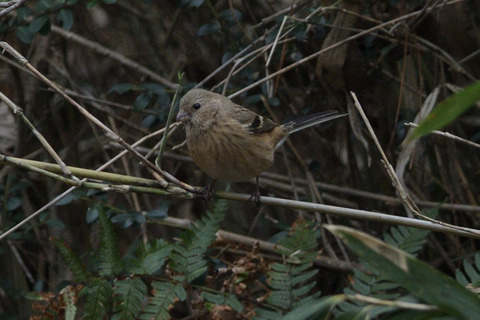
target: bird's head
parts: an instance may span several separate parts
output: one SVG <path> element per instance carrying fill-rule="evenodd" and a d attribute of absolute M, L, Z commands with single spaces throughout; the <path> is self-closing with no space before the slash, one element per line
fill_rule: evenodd
<path fill-rule="evenodd" d="M 179 107 L 179 111 L 176 118 L 179 121 L 183 122 L 188 128 L 194 127 L 201 130 L 206 129 L 215 121 L 215 117 L 220 108 L 222 96 L 218 94 L 201 89 L 192 89 L 185 94 L 180 101 Z"/>

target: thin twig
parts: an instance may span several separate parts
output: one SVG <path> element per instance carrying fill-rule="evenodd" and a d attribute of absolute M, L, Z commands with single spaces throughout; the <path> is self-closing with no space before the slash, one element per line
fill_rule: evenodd
<path fill-rule="evenodd" d="M 159 150 L 155 163 L 157 167 L 161 168 L 161 163 L 164 151 L 165 151 L 167 140 L 169 136 L 169 131 L 171 122 L 172 122 L 174 111 L 176 106 L 176 102 L 178 94 L 181 88 L 181 82 L 183 75 L 183 73 L 179 73 L 178 76 L 178 83 L 179 83 L 177 87 L 171 103 L 171 105 L 167 119 L 167 120 L 164 133 Z"/>
<path fill-rule="evenodd" d="M 447 233 L 472 238 L 480 239 L 480 230 L 468 228 L 453 228 L 445 225 L 423 220 L 391 215 L 387 214 L 363 210 L 339 207 L 321 204 L 270 197 L 262 196 L 262 204 L 309 211 L 326 213 L 341 217 L 356 219 L 369 220 L 388 224 L 408 226 L 427 230 Z M 250 195 L 246 194 L 229 193 L 220 191 L 216 191 L 216 196 L 225 199 L 239 201 L 250 201 Z"/>
<path fill-rule="evenodd" d="M 156 73 L 132 60 L 127 58 L 119 53 L 102 46 L 79 35 L 65 30 L 59 27 L 52 25 L 51 27 L 51 31 L 57 34 L 62 36 L 67 39 L 75 42 L 100 54 L 120 63 L 120 64 L 132 69 L 136 71 L 144 74 L 148 76 L 153 80 L 158 82 L 163 85 L 171 89 L 176 89 L 177 85 Z"/>
<path fill-rule="evenodd" d="M 68 189 L 53 199 L 7 231 L 0 234 L 0 240 L 6 237 L 20 228 L 27 223 L 32 220 L 72 192 L 78 187 L 75 186 Z M 80 181 L 85 182 L 88 177 L 90 177 L 98 179 L 98 173 L 101 173 L 102 179 L 100 180 L 109 180 L 109 178 L 103 175 L 114 175 L 116 174 L 100 172 L 127 153 L 129 152 L 124 149 L 116 156 L 95 170 L 88 170 L 77 168 L 81 170 L 77 172 L 76 168 L 68 167 L 70 170 L 76 173 L 76 175 L 86 177 Z M 10 157 L 10 159 L 17 159 L 29 163 L 30 165 L 37 166 L 46 170 L 54 172 L 58 169 L 55 165 L 31 160 L 21 159 Z M 134 148 L 148 139 L 162 133 L 165 129 L 161 129 L 139 140 L 132 145 Z M 151 186 L 158 189 L 159 182 L 156 180 L 152 180 L 144 179 L 150 182 L 145 183 L 148 187 L 148 183 L 153 183 Z M 134 183 L 142 180 L 142 178 L 134 178 L 135 182 Z M 131 181 L 132 177 L 128 177 L 127 180 Z M 87 176 L 91 172 L 93 172 L 92 176 Z M 184 196 L 191 197 L 188 193 Z M 129 184 L 130 182 L 124 182 L 123 183 Z M 79 172 L 84 170 L 87 172 Z M 174 186 L 170 186 L 171 189 Z M 60 170 L 59 166 L 58 170 Z"/>
<path fill-rule="evenodd" d="M 314 53 L 271 74 L 253 83 L 230 95 L 229 94 L 229 98 L 232 98 L 250 90 L 271 79 L 289 71 L 313 59 L 326 52 L 334 49 L 354 40 L 374 32 L 387 26 L 395 24 L 408 19 L 422 13 L 422 10 L 418 10 L 413 12 L 380 24 L 371 28 L 367 29 L 349 37 L 332 45 L 322 49 Z M 447 3 L 450 4 L 456 3 L 459 1 L 454 1 Z M 438 6 L 434 6 L 435 10 Z"/>
<path fill-rule="evenodd" d="M 354 92 L 350 92 L 358 111 L 363 119 L 368 130 L 376 146 L 382 157 L 382 161 L 391 180 L 401 199 L 408 209 L 417 216 L 427 220 L 432 223 L 442 225 L 442 226 L 456 230 L 461 230 L 467 232 L 472 232 L 473 229 L 461 227 L 453 225 L 440 221 L 433 219 L 422 214 L 419 208 L 406 191 L 396 175 L 395 171 L 389 162 L 371 126 L 369 121 L 364 112 Z M 479 233 L 480 235 L 480 230 L 475 230 L 474 233 Z"/>
<path fill-rule="evenodd" d="M 1 3 L 0 7 L 6 8 L 0 11 L 0 17 L 1 17 L 18 8 L 27 2 L 29 0 L 12 0 L 2 3 Z"/>
<path fill-rule="evenodd" d="M 268 68 L 268 66 L 269 66 L 274 52 L 281 34 L 283 30 L 285 24 L 288 18 L 287 14 L 283 19 L 281 24 L 274 41 L 272 47 L 272 48 L 265 64 L 265 67 Z"/>
<path fill-rule="evenodd" d="M 60 167 L 64 175 L 73 179 L 78 180 L 68 169 L 66 165 L 60 157 L 51 146 L 48 142 L 29 120 L 25 115 L 22 108 L 21 108 L 14 103 L 6 96 L 0 91 L 0 98 L 6 105 L 12 109 L 13 113 L 21 117 L 25 124 L 29 127 L 31 131 L 39 141 L 45 149 L 52 157 L 54 160 Z"/>
<path fill-rule="evenodd" d="M 395 301 L 376 298 L 375 297 L 367 296 L 359 294 L 354 294 L 352 295 L 345 295 L 346 299 L 350 301 L 357 302 L 372 304 L 382 306 L 387 306 L 393 308 L 397 308 L 410 310 L 421 311 L 434 311 L 438 309 L 438 307 L 433 305 L 422 304 L 396 300 Z"/>
<path fill-rule="evenodd" d="M 457 136 L 447 132 L 437 131 L 439 130 L 435 130 L 431 131 L 432 134 L 439 135 L 457 141 L 464 143 L 468 145 L 476 148 L 480 148 L 480 145 L 471 141 Z M 415 123 L 409 122 L 410 123 L 406 123 L 403 125 L 410 127 L 417 128 L 419 125 Z"/>
<path fill-rule="evenodd" d="M 139 161 L 145 165 L 154 176 L 161 184 L 163 188 L 169 188 L 169 182 L 174 184 L 184 189 L 189 192 L 198 193 L 201 191 L 177 179 L 168 173 L 162 170 L 146 159 L 119 136 L 108 127 L 95 117 L 79 104 L 64 92 L 55 84 L 47 78 L 36 69 L 19 53 L 7 43 L 2 41 L 0 45 L 3 49 L 8 52 L 13 56 L 24 66 L 28 69 L 38 78 L 48 85 L 57 93 L 70 103 L 77 108 L 78 111 L 90 121 L 103 130 L 106 136 L 110 139 L 120 144 L 139 160 Z"/>

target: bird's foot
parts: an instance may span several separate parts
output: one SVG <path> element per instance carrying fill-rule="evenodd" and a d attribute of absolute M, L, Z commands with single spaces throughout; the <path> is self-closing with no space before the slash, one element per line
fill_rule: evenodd
<path fill-rule="evenodd" d="M 261 197 L 259 189 L 259 179 L 257 175 L 256 180 L 256 191 L 249 197 L 249 201 L 253 200 L 254 198 L 256 206 L 258 208 L 259 208 L 261 204 Z"/>
<path fill-rule="evenodd" d="M 208 203 L 209 200 L 215 197 L 215 187 L 214 189 L 215 180 L 213 180 L 213 181 L 205 186 L 201 192 L 203 196 L 206 203 Z"/>
<path fill-rule="evenodd" d="M 249 202 L 250 201 L 254 200 L 257 208 L 259 208 L 261 204 L 261 196 L 259 192 L 258 191 L 254 192 L 249 198 Z"/>

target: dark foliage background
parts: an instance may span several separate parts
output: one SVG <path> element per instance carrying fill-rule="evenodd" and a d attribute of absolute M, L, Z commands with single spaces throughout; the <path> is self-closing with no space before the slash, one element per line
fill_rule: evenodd
<path fill-rule="evenodd" d="M 432 92 L 439 90 L 438 102 L 452 94 L 451 88 L 467 86 L 480 78 L 480 1 L 233 1 L 91 1 L 29 1 L 23 6 L 1 17 L 0 37 L 18 51 L 45 76 L 58 84 L 95 116 L 130 143 L 164 126 L 176 85 L 178 72 L 183 73 L 183 92 L 199 83 L 205 88 L 229 95 L 330 45 L 345 41 L 344 45 L 328 51 L 242 93 L 232 100 L 280 122 L 302 115 L 332 109 L 350 113 L 350 117 L 296 134 L 290 138 L 292 143 L 277 153 L 275 164 L 261 180 L 261 194 L 381 212 L 402 216 L 407 215 L 396 196 L 376 150 L 352 106 L 349 91 L 356 93 L 391 163 L 396 165 L 408 127 L 402 123 L 413 121 Z M 53 207 L 0 243 L 0 267 L 0 310 L 19 319 L 31 314 L 31 303 L 21 298 L 28 291 L 56 292 L 73 276 L 61 259 L 51 237 L 60 238 L 85 261 L 95 254 L 100 242 L 91 207 L 97 202 L 111 211 L 121 255 L 132 254 L 132 243 L 160 238 L 173 242 L 180 232 L 176 228 L 146 221 L 144 213 L 155 211 L 172 217 L 196 220 L 205 212 L 205 202 L 142 194 L 98 193 L 83 191 L 61 204 Z M 409 160 L 407 167 L 399 172 L 405 185 L 422 210 L 440 208 L 436 219 L 457 225 L 479 228 L 479 150 L 443 137 L 430 135 L 421 139 L 413 153 L 405 155 Z M 67 102 L 29 74 L 7 54 L 0 57 L 0 91 L 17 104 L 68 165 L 95 169 L 121 151 Z M 230 202 L 221 229 L 260 240 L 274 241 L 284 235 L 299 218 L 309 221 L 347 225 L 380 237 L 390 226 L 369 221 L 351 220 L 277 207 L 263 206 L 258 210 L 252 203 Z M 62 183 L 22 169 L 1 165 L 0 170 L 1 230 L 7 230 L 68 188 Z M 356 258 L 331 235 L 322 231 L 319 235 L 318 254 L 329 258 L 330 263 L 318 265 L 316 290 L 323 295 L 339 293 L 349 284 L 348 272 Z M 479 244 L 473 240 L 441 233 L 431 233 L 419 254 L 420 259 L 451 276 L 464 260 L 472 258 Z M 1 103 L 0 118 L 0 150 L 2 154 L 48 162 L 53 162 L 30 130 Z M 210 181 L 186 156 L 186 147 L 171 151 L 171 147 L 184 141 L 179 129 L 170 139 L 162 168 L 190 185 L 203 186 Z M 444 130 L 472 141 L 479 141 L 480 113 L 477 105 Z M 217 244 L 212 256 L 219 257 L 225 264 L 235 264 L 253 248 L 226 240 Z M 150 173 L 133 158 L 128 156 L 108 167 L 110 172 L 150 178 Z M 276 46 L 268 66 L 266 62 L 272 50 L 261 50 L 274 40 L 286 15 L 282 34 L 288 33 Z M 232 184 L 230 191 L 249 194 L 255 189 L 252 182 Z M 240 55 L 223 69 L 219 67 L 249 45 L 256 55 Z M 278 262 L 282 256 L 255 252 L 255 258 Z M 146 150 L 156 144 L 158 138 L 141 145 Z M 345 39 L 371 28 L 371 32 L 349 40 Z M 397 18 L 399 22 L 380 26 L 384 22 Z M 315 186 L 312 181 L 325 183 Z"/>

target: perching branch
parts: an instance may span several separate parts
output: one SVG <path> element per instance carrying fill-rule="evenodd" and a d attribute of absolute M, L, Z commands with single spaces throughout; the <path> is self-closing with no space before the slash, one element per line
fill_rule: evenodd
<path fill-rule="evenodd" d="M 436 223 L 417 219 L 391 215 L 382 213 L 334 206 L 272 197 L 262 196 L 262 203 L 268 205 L 308 211 L 329 214 L 341 217 L 380 222 L 385 224 L 400 225 L 439 232 L 480 239 L 480 231 L 478 230 L 464 227 L 456 229 Z M 108 191 L 119 192 L 141 192 L 178 198 L 189 199 L 193 199 L 195 194 L 173 192 L 162 189 L 160 184 L 157 180 L 126 176 L 120 174 L 106 173 L 80 168 L 72 167 L 68 167 L 71 172 L 79 177 L 100 180 L 104 180 L 103 185 Z M 0 163 L 5 163 L 19 165 L 23 163 L 22 167 L 27 168 L 27 165 L 33 167 L 43 167 L 42 171 L 57 172 L 61 172 L 59 165 L 45 163 L 36 161 L 3 156 L 0 160 Z M 216 195 L 218 198 L 237 201 L 250 201 L 250 195 L 236 193 L 217 191 Z M 0 236 L 0 240 L 11 232 L 13 228 Z M 111 184 L 122 185 L 122 187 L 115 188 Z M 99 185 L 90 185 L 93 187 L 101 189 Z"/>

